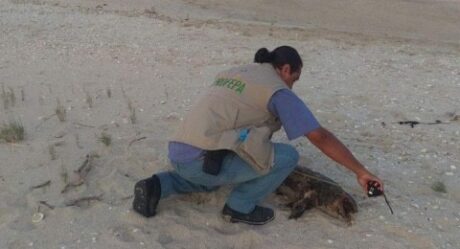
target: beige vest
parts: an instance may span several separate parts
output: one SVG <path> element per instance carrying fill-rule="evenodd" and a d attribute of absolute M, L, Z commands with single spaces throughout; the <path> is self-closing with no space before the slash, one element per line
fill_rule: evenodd
<path fill-rule="evenodd" d="M 207 150 L 229 149 L 235 152 L 261 174 L 268 172 L 273 165 L 274 157 L 274 149 L 271 140 L 272 133 L 280 129 L 281 124 L 267 109 L 268 102 L 275 91 L 287 87 L 274 69 L 271 64 L 251 64 L 230 69 L 218 74 L 213 84 L 209 87 L 204 95 L 186 116 L 179 126 L 172 140 L 192 145 Z M 246 138 L 241 134 L 248 130 Z"/>

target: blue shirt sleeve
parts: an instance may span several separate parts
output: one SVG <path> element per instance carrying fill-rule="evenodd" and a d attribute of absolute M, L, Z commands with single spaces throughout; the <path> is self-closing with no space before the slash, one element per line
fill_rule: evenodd
<path fill-rule="evenodd" d="M 268 110 L 275 116 L 279 118 L 286 133 L 289 140 L 292 140 L 307 134 L 312 131 L 320 127 L 319 123 L 303 101 L 294 93 L 288 89 L 281 89 L 273 94 L 268 104 Z"/>

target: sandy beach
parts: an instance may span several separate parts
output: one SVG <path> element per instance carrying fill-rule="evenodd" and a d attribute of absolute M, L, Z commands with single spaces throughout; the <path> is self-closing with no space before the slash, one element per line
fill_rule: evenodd
<path fill-rule="evenodd" d="M 0 141 L 0 248 L 13 249 L 133 248 L 178 249 L 232 248 L 236 249 L 365 248 L 379 249 L 432 248 L 456 249 L 460 247 L 460 85 L 460 1 L 412 0 L 373 1 L 369 0 L 333 1 L 290 0 L 282 1 L 144 0 L 132 2 L 124 0 L 0 0 L 0 125 L 18 121 L 24 126 L 25 140 L 13 142 Z M 293 89 L 308 105 L 322 125 L 333 131 L 368 168 L 384 180 L 387 195 L 395 212 L 392 216 L 382 198 L 368 199 L 358 185 L 354 175 L 327 158 L 304 138 L 288 141 L 283 131 L 277 133 L 274 140 L 295 145 L 301 156 L 301 165 L 322 173 L 335 180 L 357 200 L 359 208 L 352 226 L 348 226 L 314 209 L 296 220 L 288 219 L 290 210 L 280 204 L 279 197 L 272 195 L 264 203 L 276 210 L 276 220 L 262 227 L 227 223 L 219 215 L 231 186 L 210 193 L 179 196 L 160 201 L 157 216 L 148 220 L 132 211 L 133 187 L 137 181 L 159 171 L 172 169 L 167 158 L 167 144 L 174 129 L 219 71 L 252 61 L 255 51 L 263 46 L 271 49 L 281 45 L 291 45 L 298 50 L 304 61 L 303 74 Z M 416 121 L 421 123 L 412 127 L 400 121 Z M 445 192 L 435 186 L 443 183 Z"/>

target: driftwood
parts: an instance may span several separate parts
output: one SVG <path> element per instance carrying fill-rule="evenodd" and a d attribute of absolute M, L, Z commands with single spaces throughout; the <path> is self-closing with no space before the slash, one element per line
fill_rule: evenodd
<path fill-rule="evenodd" d="M 102 194 L 97 196 L 93 196 L 83 197 L 66 201 L 65 205 L 68 206 L 73 206 L 82 207 L 86 205 L 87 206 L 92 201 L 102 201 Z"/>
<path fill-rule="evenodd" d="M 141 137 L 133 140 L 129 142 L 128 148 L 134 143 L 145 139 L 148 137 L 143 136 L 145 137 Z"/>
<path fill-rule="evenodd" d="M 55 208 L 54 206 L 50 204 L 45 201 L 39 201 L 39 204 L 41 204 L 52 210 Z"/>
<path fill-rule="evenodd" d="M 344 221 L 350 226 L 353 219 L 352 214 L 358 211 L 357 205 L 354 199 L 335 182 L 327 177 L 304 167 L 297 167 L 285 180 L 277 190 L 277 193 L 286 197 L 287 201 L 287 205 L 292 209 L 289 218 L 298 218 L 306 211 L 313 208 L 316 208 L 331 216 Z"/>
<path fill-rule="evenodd" d="M 51 184 L 51 180 L 49 180 L 45 182 L 37 185 L 33 186 L 30 187 L 31 190 L 36 189 L 42 188 L 50 185 Z"/>
<path fill-rule="evenodd" d="M 79 186 L 85 183 L 85 180 L 87 175 L 92 168 L 93 167 L 92 162 L 95 157 L 97 157 L 97 155 L 93 154 L 87 154 L 85 160 L 82 164 L 77 170 L 73 172 L 74 174 L 72 179 L 65 186 L 61 192 L 61 193 L 65 193 L 71 189 Z"/>
<path fill-rule="evenodd" d="M 417 125 L 423 124 L 424 125 L 433 125 L 442 124 L 446 124 L 439 120 L 437 120 L 434 122 L 423 122 L 410 120 L 408 121 L 398 121 L 398 124 L 403 125 L 408 125 L 412 127 L 410 128 L 414 128 Z"/>

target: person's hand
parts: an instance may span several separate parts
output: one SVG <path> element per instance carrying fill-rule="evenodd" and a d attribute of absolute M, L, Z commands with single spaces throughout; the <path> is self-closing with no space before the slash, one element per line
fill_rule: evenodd
<path fill-rule="evenodd" d="M 379 179 L 379 178 L 368 172 L 364 172 L 357 175 L 357 180 L 358 182 L 366 193 L 368 192 L 367 185 L 369 181 L 373 181 L 377 183 L 375 185 L 380 191 L 384 192 L 384 188 L 383 181 Z"/>

